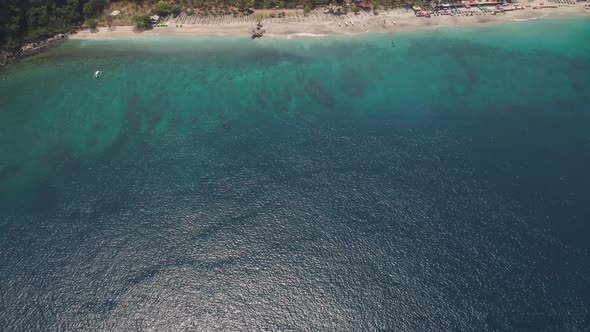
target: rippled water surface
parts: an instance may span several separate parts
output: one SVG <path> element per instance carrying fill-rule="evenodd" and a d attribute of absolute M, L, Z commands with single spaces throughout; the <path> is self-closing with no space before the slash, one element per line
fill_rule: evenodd
<path fill-rule="evenodd" d="M 590 326 L 590 185 L 590 21 L 577 19 L 539 21 L 482 28 L 449 29 L 399 34 L 313 40 L 172 39 L 168 40 L 70 41 L 55 50 L 0 71 L 0 331 L 278 330 L 316 331 L 584 331 Z M 105 72 L 100 80 L 90 78 L 97 67 Z"/>

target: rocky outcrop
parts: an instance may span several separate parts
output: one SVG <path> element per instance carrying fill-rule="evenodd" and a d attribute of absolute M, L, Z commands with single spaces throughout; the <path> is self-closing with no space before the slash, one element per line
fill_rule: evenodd
<path fill-rule="evenodd" d="M 267 31 L 261 28 L 263 27 L 262 23 L 258 22 L 255 29 L 252 29 L 251 33 L 252 33 L 251 39 L 261 38 L 266 32 Z"/>
<path fill-rule="evenodd" d="M 32 55 L 37 54 L 48 49 L 49 48 L 57 45 L 68 38 L 68 33 L 64 34 L 58 34 L 54 36 L 43 41 L 35 42 L 23 45 L 18 50 L 14 51 L 0 51 L 0 66 L 4 66 L 20 58 Z"/>
<path fill-rule="evenodd" d="M 1 51 L 0 52 L 0 66 L 4 66 L 13 61 L 14 57 L 14 56 L 13 52 Z"/>

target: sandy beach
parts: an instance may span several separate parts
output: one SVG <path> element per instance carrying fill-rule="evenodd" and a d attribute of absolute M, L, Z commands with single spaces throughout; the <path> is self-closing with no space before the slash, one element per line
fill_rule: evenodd
<path fill-rule="evenodd" d="M 522 21 L 554 17 L 573 16 L 587 16 L 590 20 L 590 4 L 583 2 L 568 5 L 560 3 L 535 0 L 530 2 L 520 3 L 527 9 L 495 14 L 482 12 L 476 8 L 472 8 L 473 16 L 433 16 L 429 18 L 416 17 L 411 10 L 400 9 L 381 11 L 376 15 L 370 12 L 365 12 L 336 16 L 315 11 L 306 16 L 301 13 L 281 18 L 263 18 L 262 22 L 266 31 L 264 38 L 277 38 L 320 37 L 346 35 L 356 35 L 364 33 L 385 33 L 454 26 L 489 24 L 504 22 Z M 92 32 L 88 30 L 84 30 L 70 36 L 71 39 L 122 39 L 148 37 L 223 36 L 240 36 L 249 37 L 252 29 L 260 17 L 240 17 L 239 18 L 221 17 L 210 18 L 188 17 L 171 18 L 162 23 L 165 27 L 155 27 L 151 30 L 138 32 L 131 26 L 99 27 L 98 31 Z M 544 5 L 554 5 L 558 8 L 532 9 Z"/>

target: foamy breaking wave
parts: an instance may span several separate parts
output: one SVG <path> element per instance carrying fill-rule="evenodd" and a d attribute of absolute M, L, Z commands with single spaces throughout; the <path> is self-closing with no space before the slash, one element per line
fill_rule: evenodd
<path fill-rule="evenodd" d="M 270 34 L 266 35 L 266 36 L 274 38 L 278 38 L 291 39 L 295 37 L 310 37 L 315 38 L 326 37 L 330 35 L 324 34 L 302 33 L 291 33 L 289 34 Z"/>
<path fill-rule="evenodd" d="M 548 17 L 548 14 L 544 14 L 546 15 L 543 15 L 535 17 L 524 19 L 513 19 L 513 21 L 519 21 L 517 22 L 523 21 L 527 21 L 534 20 L 546 17 L 547 15 Z"/>

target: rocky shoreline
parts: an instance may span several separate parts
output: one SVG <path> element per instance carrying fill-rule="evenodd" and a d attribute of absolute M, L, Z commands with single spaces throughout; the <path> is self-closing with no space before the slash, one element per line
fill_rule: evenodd
<path fill-rule="evenodd" d="M 66 33 L 62 34 L 58 34 L 54 36 L 43 41 L 35 42 L 24 45 L 15 51 L 0 51 L 0 67 L 5 66 L 17 60 L 22 58 L 40 53 L 52 47 L 56 46 L 62 42 L 68 39 L 69 34 Z"/>

